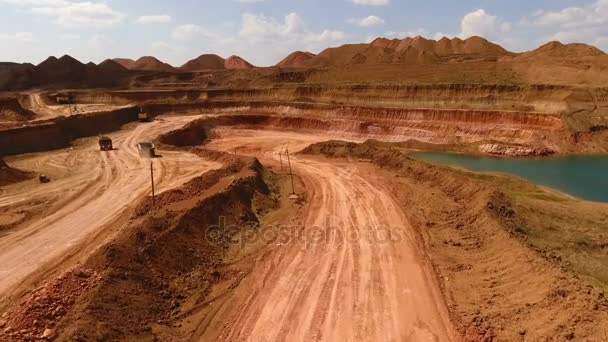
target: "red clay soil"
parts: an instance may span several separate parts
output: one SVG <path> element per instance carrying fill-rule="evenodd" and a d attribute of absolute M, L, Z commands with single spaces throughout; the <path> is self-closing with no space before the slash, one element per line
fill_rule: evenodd
<path fill-rule="evenodd" d="M 129 69 L 125 67 L 121 64 L 113 60 L 109 59 L 107 59 L 98 65 L 100 69 L 101 70 L 105 72 L 112 73 L 116 73 L 125 72 Z"/>
<path fill-rule="evenodd" d="M 389 144 L 370 142 L 359 144 L 333 141 L 309 146 L 303 153 L 319 154 L 335 158 L 363 158 L 386 170 L 392 180 L 390 187 L 396 199 L 407 213 L 419 235 L 440 279 L 453 322 L 467 341 L 569 340 L 592 341 L 604 341 L 608 335 L 608 302 L 602 290 L 583 280 L 554 254 L 532 247 L 516 231 L 526 224 L 526 216 L 522 216 L 513 204 L 511 198 L 499 189 L 496 182 L 485 182 L 479 177 L 471 177 L 465 172 L 412 160 Z M 516 183 L 523 181 L 511 180 Z"/>
<path fill-rule="evenodd" d="M 124 67 L 128 69 L 133 69 L 134 66 L 136 62 L 134 60 L 126 58 L 113 58 L 115 59 L 111 59 Z"/>
<path fill-rule="evenodd" d="M 11 168 L 0 156 L 0 186 L 2 186 L 22 181 L 31 178 L 31 175 L 28 173 L 17 169 Z"/>
<path fill-rule="evenodd" d="M 225 59 L 217 55 L 213 54 L 204 54 L 189 61 L 179 68 L 180 70 L 187 71 L 214 70 L 220 70 L 225 69 Z"/>
<path fill-rule="evenodd" d="M 302 68 L 306 67 L 311 59 L 316 56 L 315 54 L 308 52 L 297 51 L 292 53 L 276 65 L 277 67 L 286 68 Z"/>
<path fill-rule="evenodd" d="M 406 50 L 411 47 L 419 51 L 430 52 L 440 56 L 469 54 L 474 55 L 486 55 L 507 56 L 511 54 L 506 50 L 498 45 L 490 42 L 483 38 L 474 36 L 463 40 L 457 37 L 452 39 L 444 37 L 437 41 L 418 36 L 413 38 L 408 37 L 401 40 L 397 39 L 389 40 L 385 38 L 378 38 L 371 43 L 372 46 L 393 49 L 400 51 Z"/>
<path fill-rule="evenodd" d="M 135 62 L 131 68 L 131 70 L 159 71 L 164 71 L 171 72 L 176 70 L 174 67 L 157 59 L 157 58 L 150 56 L 145 56 L 140 58 Z"/>
<path fill-rule="evenodd" d="M 0 321 L 4 334 L 0 334 L 0 342 L 42 337 L 47 328 L 60 341 L 102 339 L 150 339 L 165 330 L 171 330 L 173 321 L 178 320 L 181 306 L 186 302 L 203 300 L 210 286 L 224 277 L 233 277 L 237 275 L 222 273 L 222 254 L 233 234 L 237 234 L 240 226 L 255 227 L 258 223 L 256 212 L 265 211 L 264 206 L 273 206 L 272 194 L 265 182 L 263 167 L 254 159 L 236 158 L 219 153 L 203 153 L 226 163 L 224 168 L 206 173 L 175 190 L 164 192 L 158 196 L 154 208 L 149 198 L 138 205 L 129 223 L 114 240 L 94 254 L 80 267 L 38 289 L 5 314 Z M 218 225 L 220 217 L 224 220 Z"/>
<path fill-rule="evenodd" d="M 253 65 L 242 58 L 238 56 L 233 55 L 227 59 L 226 60 L 224 64 L 225 68 L 231 70 L 239 70 L 250 69 L 254 67 Z"/>

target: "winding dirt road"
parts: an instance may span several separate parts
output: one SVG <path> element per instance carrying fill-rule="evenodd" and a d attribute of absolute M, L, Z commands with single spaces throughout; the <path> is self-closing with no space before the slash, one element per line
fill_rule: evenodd
<path fill-rule="evenodd" d="M 197 340 L 245 341 L 456 341 L 442 296 L 431 269 L 416 241 L 412 227 L 384 184 L 382 178 L 368 164 L 356 162 L 338 162 L 318 157 L 294 155 L 292 161 L 294 172 L 301 176 L 306 186 L 308 207 L 303 218 L 305 239 L 294 239 L 288 244 L 278 245 L 258 259 L 251 274 L 252 280 L 244 283 L 222 305 L 211 322 L 194 336 Z M 323 136 L 310 136 L 293 133 L 262 131 L 227 130 L 222 133 L 224 138 L 212 142 L 208 147 L 226 151 L 238 149 L 239 153 L 256 155 L 264 163 L 277 163 L 280 153 L 287 143 L 292 151 L 296 151 L 315 141 L 328 140 Z"/>
<path fill-rule="evenodd" d="M 50 175 L 53 182 L 39 185 L 35 180 L 3 188 L 0 198 L 0 211 L 17 213 L 44 206 L 43 214 L 36 215 L 10 229 L 0 232 L 0 298 L 15 287 L 29 275 L 44 268 L 46 264 L 64 255 L 71 248 L 83 243 L 90 235 L 109 228 L 131 206 L 139 199 L 150 193 L 150 161 L 139 158 L 137 147 L 138 142 L 151 140 L 160 134 L 179 128 L 198 117 L 166 117 L 151 123 L 140 124 L 130 129 L 111 134 L 116 150 L 108 152 L 99 152 L 96 139 L 92 138 L 72 149 L 22 156 L 14 160 L 13 164 L 22 169 Z M 162 158 L 153 159 L 157 190 L 161 192 L 178 186 L 210 169 L 219 168 L 219 164 L 207 161 L 188 153 L 162 151 Z"/>

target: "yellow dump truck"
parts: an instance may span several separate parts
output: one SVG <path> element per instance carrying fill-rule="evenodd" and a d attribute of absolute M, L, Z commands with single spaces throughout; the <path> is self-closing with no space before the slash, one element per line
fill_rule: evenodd
<path fill-rule="evenodd" d="M 138 146 L 139 154 L 141 158 L 154 158 L 156 157 L 155 150 L 155 146 L 154 144 L 147 142 L 143 142 L 145 143 L 139 143 Z"/>
<path fill-rule="evenodd" d="M 140 112 L 138 114 L 138 121 L 141 122 L 147 122 L 151 121 L 151 118 L 148 113 L 147 113 L 142 109 L 144 108 L 140 108 Z"/>

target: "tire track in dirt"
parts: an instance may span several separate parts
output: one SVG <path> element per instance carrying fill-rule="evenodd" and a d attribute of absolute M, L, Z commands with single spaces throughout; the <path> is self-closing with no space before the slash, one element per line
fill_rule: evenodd
<path fill-rule="evenodd" d="M 214 318 L 224 322 L 216 340 L 311 341 L 443 341 L 456 340 L 443 299 L 429 264 L 420 251 L 412 227 L 387 190 L 381 178 L 368 165 L 292 154 L 292 167 L 305 184 L 308 204 L 304 219 L 306 237 L 304 241 L 294 239 L 289 244 L 273 246 L 269 256 L 259 260 L 252 272 L 254 279 L 242 291 L 251 295 L 226 301 L 224 313 Z M 295 151 L 313 142 L 327 139 L 321 136 L 314 137 L 282 132 L 232 130 L 223 138 L 213 142 L 207 147 L 227 151 L 238 149 L 239 153 L 256 155 L 265 163 L 278 163 L 278 153 L 283 150 L 285 141 L 290 141 L 290 149 Z M 209 340 L 203 333 L 199 340 Z"/>

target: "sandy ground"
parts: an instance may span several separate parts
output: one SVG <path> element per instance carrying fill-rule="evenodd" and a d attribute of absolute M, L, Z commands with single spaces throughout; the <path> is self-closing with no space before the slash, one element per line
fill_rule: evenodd
<path fill-rule="evenodd" d="M 337 163 L 322 158 L 292 154 L 291 159 L 294 172 L 304 180 L 308 205 L 302 218 L 306 233 L 304 238 L 276 247 L 257 262 L 251 274 L 253 279 L 237 289 L 218 311 L 208 331 L 198 332 L 198 340 L 303 341 L 318 340 L 337 341 L 447 341 L 456 339 L 437 283 L 409 222 L 381 178 L 367 164 L 355 162 Z M 316 141 L 329 140 L 327 136 L 313 136 L 284 132 L 223 130 L 224 139 L 215 140 L 207 147 L 216 149 L 256 155 L 264 163 L 276 164 L 279 160 L 279 153 L 288 145 L 291 151 L 297 151 Z"/>
<path fill-rule="evenodd" d="M 16 184 L 0 189 L 0 211 L 6 219 L 26 217 L 22 222 L 7 229 L 0 229 L 0 297 L 4 298 L 9 292 L 17 290 L 26 278 L 52 261 L 65 255 L 71 248 L 83 243 L 90 235 L 98 233 L 126 212 L 138 199 L 150 194 L 150 161 L 139 158 L 137 146 L 138 142 L 151 140 L 160 134 L 180 127 L 198 117 L 166 117 L 151 123 L 135 125 L 131 128 L 110 135 L 114 142 L 115 151 L 100 152 L 95 138 L 88 139 L 71 149 L 21 156 L 11 161 L 21 169 L 49 175 L 53 181 L 47 184 L 39 184 L 37 180 Z M 217 163 L 206 161 L 189 153 L 160 151 L 162 158 L 153 159 L 157 192 L 173 188 L 210 169 L 220 167 Z"/>
<path fill-rule="evenodd" d="M 34 111 L 38 115 L 34 121 L 48 120 L 56 118 L 60 116 L 67 116 L 97 112 L 115 110 L 128 107 L 130 106 L 121 106 L 102 104 L 71 104 L 67 105 L 63 104 L 48 105 L 43 99 L 41 93 L 30 94 L 31 104 L 30 110 Z"/>

